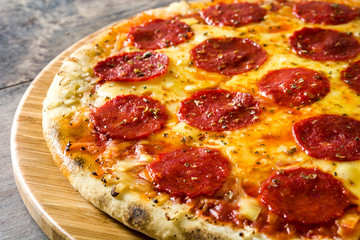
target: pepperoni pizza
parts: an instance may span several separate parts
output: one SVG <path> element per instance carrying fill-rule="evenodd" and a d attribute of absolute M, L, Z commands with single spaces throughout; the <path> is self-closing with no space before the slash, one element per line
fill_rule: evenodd
<path fill-rule="evenodd" d="M 79 49 L 66 59 L 55 77 L 44 102 L 43 117 L 44 135 L 55 161 L 61 171 L 81 194 L 96 206 L 124 224 L 157 239 L 360 239 L 360 3 L 356 0 L 285 1 L 279 0 L 244 1 L 180 2 L 161 9 L 150 10 L 108 27 L 92 41 Z"/>

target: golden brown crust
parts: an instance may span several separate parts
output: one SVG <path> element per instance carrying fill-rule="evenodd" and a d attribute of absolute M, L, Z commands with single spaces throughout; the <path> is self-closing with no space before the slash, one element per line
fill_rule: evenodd
<path fill-rule="evenodd" d="M 228 224 L 214 224 L 197 215 L 189 218 L 189 205 L 172 202 L 167 199 L 160 203 L 154 203 L 152 197 L 146 198 L 133 187 L 125 186 L 113 179 L 103 181 L 92 174 L 92 160 L 88 153 L 81 153 L 72 156 L 68 154 L 67 146 L 74 140 L 72 131 L 87 131 L 88 127 L 85 119 L 88 119 L 89 109 L 94 106 L 99 106 L 106 101 L 104 96 L 92 96 L 93 83 L 92 68 L 95 63 L 106 57 L 114 55 L 121 51 L 126 43 L 126 34 L 131 27 L 140 24 L 146 20 L 154 18 L 165 18 L 180 14 L 184 15 L 193 13 L 194 8 L 184 2 L 174 4 L 168 8 L 156 9 L 140 14 L 129 20 L 122 21 L 109 27 L 97 36 L 94 41 L 82 47 L 65 60 L 63 65 L 54 79 L 44 103 L 43 122 L 44 137 L 56 164 L 74 187 L 81 195 L 95 206 L 129 227 L 144 233 L 157 239 L 268 239 L 267 236 L 248 226 L 243 229 L 235 228 Z M 75 130 L 68 125 L 79 124 L 79 129 Z M 268 5 L 274 1 L 262 1 Z M 354 1 L 348 0 L 347 3 L 352 4 Z M 206 75 L 211 80 L 212 74 Z M 172 62 L 173 66 L 177 65 Z"/>
<path fill-rule="evenodd" d="M 70 118 L 77 113 L 76 109 L 80 104 L 89 89 L 85 86 L 90 82 L 86 77 L 79 76 L 84 69 L 91 66 L 98 58 L 95 45 L 104 43 L 107 38 L 112 38 L 113 29 L 120 28 L 126 32 L 130 26 L 142 23 L 144 18 L 168 17 L 178 13 L 186 14 L 191 11 L 186 3 L 182 3 L 170 9 L 158 9 L 148 11 L 137 16 L 130 20 L 120 22 L 111 27 L 90 44 L 81 48 L 66 59 L 59 72 L 54 79 L 44 103 L 43 126 L 45 139 L 56 164 L 74 187 L 78 191 L 95 206 L 102 210 L 129 227 L 142 232 L 157 239 L 233 239 L 238 236 L 238 230 L 234 231 L 228 226 L 220 226 L 212 225 L 197 217 L 188 220 L 186 216 L 188 212 L 188 206 L 179 204 L 172 204 L 168 202 L 160 207 L 156 206 L 153 201 L 145 200 L 138 194 L 128 191 L 124 191 L 114 198 L 111 194 L 113 187 L 108 186 L 104 187 L 103 182 L 93 177 L 90 172 L 83 170 L 81 166 L 66 154 L 65 147 L 69 140 L 66 133 L 68 122 L 66 116 Z M 95 55 L 95 60 L 88 62 L 87 57 Z M 255 239 L 262 239 L 261 235 L 254 235 L 249 233 Z M 76 92 L 72 92 L 74 80 Z M 115 43 L 113 47 L 118 48 Z"/>

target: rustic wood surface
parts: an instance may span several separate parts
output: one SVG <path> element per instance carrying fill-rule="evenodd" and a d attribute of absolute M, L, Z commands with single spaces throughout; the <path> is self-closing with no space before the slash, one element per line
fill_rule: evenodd
<path fill-rule="evenodd" d="M 74 43 L 93 32 L 109 24 L 148 9 L 167 5 L 174 0 L 139 0 L 135 1 L 115 0 L 106 0 L 102 1 L 92 0 L 41 0 L 24 0 L 20 1 L 0 0 L 0 107 L 0 142 L 0 160 L 1 172 L 0 177 L 2 185 L 0 189 L 0 239 L 48 239 L 32 218 L 22 200 L 14 180 L 10 150 L 10 135 L 14 114 L 24 93 L 36 76 L 48 63 L 65 49 Z M 32 129 L 26 133 L 30 138 L 42 132 L 37 128 L 39 122 L 33 119 L 40 118 L 38 114 L 27 111 Z M 95 215 L 111 226 L 110 231 L 114 229 L 123 231 L 121 227 L 101 213 L 96 211 Z M 40 143 L 37 147 L 43 150 L 35 151 L 30 155 L 36 161 L 44 156 L 45 145 Z M 39 185 L 37 190 L 41 191 L 43 187 L 50 193 L 61 199 L 59 194 L 54 189 Z M 49 225 L 54 224 L 47 222 L 42 218 L 35 219 L 45 231 Z M 60 232 L 46 232 L 47 236 L 54 239 L 65 236 Z M 56 201 L 43 203 L 47 207 L 57 212 Z M 18 143 L 19 151 L 23 150 L 27 151 L 26 141 Z M 78 205 L 90 211 L 91 207 L 85 202 L 79 202 Z M 24 102 L 31 104 L 41 99 L 31 97 Z M 40 215 L 35 212 L 37 206 L 28 209 L 35 217 Z M 100 239 L 102 235 L 83 236 L 87 239 L 94 238 Z M 50 173 L 57 174 L 55 178 L 64 179 L 60 173 L 56 171 Z M 29 207 L 29 196 L 23 196 L 25 202 Z M 143 237 L 130 232 L 130 236 Z M 67 191 L 71 191 L 70 185 L 66 185 Z M 36 164 L 40 162 L 34 162 L 34 166 L 42 168 Z M 80 235 L 74 238 L 81 239 Z M 50 176 L 42 176 L 46 179 Z M 80 199 L 79 195 L 75 196 Z"/>

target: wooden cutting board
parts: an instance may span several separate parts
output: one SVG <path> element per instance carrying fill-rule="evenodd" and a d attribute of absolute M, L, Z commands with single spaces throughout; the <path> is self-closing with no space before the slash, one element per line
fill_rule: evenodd
<path fill-rule="evenodd" d="M 64 59 L 80 46 L 92 40 L 103 29 L 90 35 L 72 46 L 58 56 L 42 70 L 27 90 L 22 99 L 16 112 L 12 128 L 11 145 L 11 151 L 14 175 L 18 189 L 23 200 L 31 215 L 46 235 L 51 239 L 148 239 L 146 236 L 130 229 L 118 222 L 96 208 L 88 202 L 70 185 L 65 177 L 61 173 L 53 161 L 42 135 L 42 103 L 45 96 L 55 74 L 56 74 Z"/>

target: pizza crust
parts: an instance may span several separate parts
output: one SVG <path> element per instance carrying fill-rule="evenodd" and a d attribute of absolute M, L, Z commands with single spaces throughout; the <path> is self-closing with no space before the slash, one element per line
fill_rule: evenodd
<path fill-rule="evenodd" d="M 187 215 L 188 213 L 186 205 L 174 204 L 165 204 L 159 207 L 151 201 L 139 200 L 139 196 L 133 193 L 125 192 L 114 199 L 111 195 L 111 187 L 103 187 L 102 182 L 94 180 L 95 179 L 85 173 L 70 177 L 71 184 L 88 200 L 97 207 L 124 224 L 129 227 L 142 232 L 153 238 L 160 239 L 256 239 L 254 240 L 267 239 L 261 234 L 253 234 L 252 229 L 237 230 L 235 231 L 228 226 L 219 226 L 211 224 L 198 217 L 188 219 Z M 240 232 L 243 233 L 244 238 L 239 237 Z"/>
<path fill-rule="evenodd" d="M 101 44 L 112 34 L 112 30 L 108 31 L 110 29 L 122 28 L 123 24 L 127 25 L 130 20 L 126 20 L 105 28 L 104 32 L 92 42 L 82 47 L 68 57 L 64 62 L 50 87 L 46 98 L 43 104 L 43 121 L 44 137 L 56 164 L 78 192 L 95 206 L 129 227 L 157 239 L 260 239 L 267 239 L 261 234 L 254 234 L 252 229 L 234 230 L 230 227 L 214 225 L 197 216 L 188 219 L 188 206 L 184 204 L 167 203 L 160 207 L 156 206 L 153 201 L 142 199 L 139 194 L 127 191 L 121 192 L 116 198 L 111 195 L 112 186 L 106 186 L 100 181 L 92 176 L 90 172 L 85 171 L 72 159 L 65 154 L 64 147 L 67 143 L 67 138 L 63 136 L 62 131 L 66 130 L 62 119 L 66 116 L 72 117 L 79 113 L 76 108 L 91 101 L 86 94 L 91 90 L 91 77 L 87 74 L 99 58 L 96 57 L 92 59 L 88 56 L 97 56 L 95 44 Z M 165 18 L 178 14 L 186 14 L 192 11 L 191 7 L 184 2 L 174 3 L 169 7 L 146 11 L 133 19 L 141 18 L 143 14 L 153 16 Z M 243 238 L 238 235 L 241 231 Z"/>
<path fill-rule="evenodd" d="M 85 171 L 81 165 L 66 155 L 65 147 L 68 142 L 66 132 L 68 121 L 63 119 L 78 119 L 82 121 L 88 117 L 89 111 L 77 111 L 82 107 L 100 106 L 105 102 L 106 98 L 102 96 L 91 96 L 92 67 L 105 56 L 111 56 L 119 53 L 126 35 L 126 29 L 141 22 L 145 18 L 165 18 L 180 14 L 188 14 L 194 11 L 190 5 L 184 2 L 171 4 L 169 7 L 146 11 L 129 20 L 122 21 L 105 28 L 94 41 L 83 46 L 65 60 L 49 89 L 48 93 L 43 105 L 43 124 L 44 136 L 55 162 L 62 172 L 68 179 L 72 185 L 81 195 L 95 206 L 129 227 L 157 239 L 250 239 L 259 240 L 269 238 L 248 226 L 243 229 L 237 229 L 225 224 L 215 225 L 198 216 L 189 216 L 189 207 L 185 204 L 180 204 L 168 201 L 161 204 L 156 204 L 150 199 L 146 199 L 135 191 L 122 190 L 116 197 L 112 196 L 113 185 L 104 186 L 103 182 L 93 177 L 90 171 Z M 124 33 L 118 31 L 125 28 Z M 109 45 L 105 42 L 110 39 Z"/>

